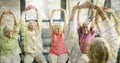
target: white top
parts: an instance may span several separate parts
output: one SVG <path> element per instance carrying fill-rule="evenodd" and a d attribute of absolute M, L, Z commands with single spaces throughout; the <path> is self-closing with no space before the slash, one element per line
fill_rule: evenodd
<path fill-rule="evenodd" d="M 69 22 L 66 29 L 65 34 L 65 44 L 69 53 L 70 53 L 70 52 L 72 48 L 75 44 L 75 41 L 77 44 L 78 40 L 78 35 L 76 26 L 74 22 L 72 21 L 73 22 Z"/>
<path fill-rule="evenodd" d="M 114 27 L 115 26 L 111 24 L 110 20 L 106 20 L 99 23 L 99 24 L 101 31 L 101 37 L 102 37 L 106 40 L 107 40 L 108 43 L 110 47 L 110 50 L 111 56 L 108 62 L 109 63 L 116 63 L 118 50 L 120 43 L 119 37 L 116 32 Z"/>
<path fill-rule="evenodd" d="M 28 53 L 33 53 L 42 52 L 43 50 L 43 45 L 41 37 L 41 32 L 35 32 L 37 31 L 29 32 L 31 31 L 26 31 L 25 35 L 23 36 L 25 36 L 24 39 L 24 51 Z"/>

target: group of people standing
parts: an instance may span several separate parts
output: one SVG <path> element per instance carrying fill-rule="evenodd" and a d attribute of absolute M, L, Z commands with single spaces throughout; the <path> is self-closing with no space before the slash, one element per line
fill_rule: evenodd
<path fill-rule="evenodd" d="M 49 63 L 116 63 L 118 50 L 119 46 L 119 38 L 120 32 L 118 26 L 119 28 L 119 20 L 113 11 L 109 8 L 103 7 L 105 8 L 100 8 L 100 7 L 89 2 L 86 2 L 82 4 L 81 5 L 79 1 L 73 8 L 69 19 L 68 26 L 67 23 L 67 15 L 65 10 L 63 9 L 54 9 L 51 14 L 49 23 L 50 33 L 51 40 L 50 49 L 48 53 L 48 59 Z M 35 59 L 37 62 L 38 63 L 47 63 L 47 62 L 43 54 L 43 44 L 41 36 L 42 26 L 41 17 L 40 19 L 41 16 L 37 8 L 31 5 L 30 5 L 22 12 L 21 16 L 20 23 L 16 23 L 18 22 L 16 19 L 15 15 L 10 11 L 6 11 L 1 14 L 0 21 L 0 63 L 20 63 L 20 59 L 19 55 L 21 52 L 18 42 L 19 35 L 19 31 L 21 31 L 21 35 L 23 36 L 24 54 L 25 55 L 24 59 L 24 63 L 32 63 Z M 83 23 L 81 23 L 80 18 L 80 10 L 84 8 L 89 8 L 91 11 L 91 26 L 87 27 L 89 23 L 86 21 Z M 53 19 L 54 13 L 57 11 L 62 11 L 64 14 L 64 25 L 62 29 L 62 26 L 59 24 L 53 24 Z M 34 9 L 36 12 L 37 20 L 30 20 L 27 25 L 25 19 L 25 15 L 27 11 L 32 10 L 30 9 Z M 14 21 L 14 28 L 12 29 L 7 26 L 3 25 L 5 24 L 4 16 L 9 14 L 13 15 Z M 115 25 L 113 26 L 109 24 L 110 20 L 106 17 L 105 13 L 111 13 L 112 17 L 113 16 L 115 23 Z M 96 33 L 96 29 L 94 28 L 96 28 L 98 29 L 100 33 L 100 37 L 95 37 Z M 75 15 L 77 15 L 77 19 L 75 19 Z M 101 17 L 101 19 L 98 18 Z M 74 24 L 77 23 L 77 25 Z"/>

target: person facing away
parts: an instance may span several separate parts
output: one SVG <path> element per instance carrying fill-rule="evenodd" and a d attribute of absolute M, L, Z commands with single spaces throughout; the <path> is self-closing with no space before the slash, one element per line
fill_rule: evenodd
<path fill-rule="evenodd" d="M 119 31 L 117 26 L 119 26 L 118 20 L 119 21 L 116 16 L 114 12 L 112 11 L 110 10 L 112 9 L 104 8 L 102 9 L 98 6 L 91 3 L 88 4 L 92 4 L 90 5 L 95 9 L 102 20 L 103 21 L 99 22 L 97 20 L 96 24 L 100 30 L 101 35 L 100 33 L 101 37 L 103 37 L 106 41 L 107 39 L 107 41 L 110 46 L 110 52 L 112 56 L 109 58 L 108 63 L 116 63 L 118 50 L 119 46 L 120 43 L 118 42 L 120 41 L 119 38 Z M 112 22 L 106 17 L 105 12 L 111 13 L 114 19 L 115 23 L 114 25 L 110 23 Z"/>
<path fill-rule="evenodd" d="M 111 9 L 106 8 L 102 9 L 98 6 L 91 3 L 88 4 L 95 9 L 102 20 L 103 21 L 99 22 L 97 20 L 96 24 L 100 30 L 101 32 L 101 37 L 103 37 L 106 41 L 107 39 L 107 42 L 110 46 L 110 50 L 111 56 L 108 61 L 108 63 L 116 63 L 118 50 L 119 46 L 120 43 L 118 42 L 120 41 L 119 38 L 119 28 L 118 30 L 119 22 L 118 24 L 119 19 L 118 19 L 113 11 L 111 11 Z M 116 24 L 112 25 L 110 20 L 106 17 L 105 12 L 111 13 L 114 19 L 115 23 Z"/>
<path fill-rule="evenodd" d="M 105 39 L 98 37 L 97 37 L 93 39 L 89 44 L 87 48 L 87 54 L 89 59 L 89 63 L 107 63 L 110 55 L 109 51 L 110 53 L 110 48 L 108 43 L 107 43 Z"/>

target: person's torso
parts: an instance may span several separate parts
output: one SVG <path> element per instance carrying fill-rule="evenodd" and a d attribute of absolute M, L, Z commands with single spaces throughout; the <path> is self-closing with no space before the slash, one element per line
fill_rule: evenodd
<path fill-rule="evenodd" d="M 90 31 L 86 34 L 82 33 L 82 30 L 80 26 L 80 29 L 78 31 L 79 38 L 79 42 L 80 48 L 82 52 L 85 52 L 88 45 L 91 40 L 95 37 L 95 33 L 91 31 Z"/>
<path fill-rule="evenodd" d="M 112 23 L 108 20 L 104 20 L 106 21 L 103 21 L 99 23 L 101 31 L 101 37 L 102 37 L 106 40 L 107 40 L 108 43 L 110 47 L 111 58 L 110 59 L 108 62 L 108 63 L 112 63 L 113 60 L 114 62 L 113 63 L 117 62 L 116 61 L 118 50 L 120 43 L 120 39 L 118 38 L 120 38 L 117 34 L 114 27 L 114 24 L 110 24 Z"/>
<path fill-rule="evenodd" d="M 58 55 L 67 53 L 66 47 L 64 43 L 64 37 L 62 32 L 59 36 L 54 33 L 52 33 L 51 36 L 51 43 L 50 52 L 48 53 L 52 53 Z"/>
<path fill-rule="evenodd" d="M 41 33 L 39 33 L 36 31 L 37 32 L 33 31 L 35 32 L 26 31 L 24 38 L 24 51 L 30 53 L 41 52 L 43 50 L 43 46 L 41 37 Z"/>
<path fill-rule="evenodd" d="M 10 39 L 5 36 L 4 36 L 0 38 L 1 40 L 1 45 L 2 43 L 0 50 L 0 56 L 5 55 L 5 56 L 8 55 L 12 55 L 19 54 L 21 51 L 18 43 L 18 39 L 17 39 L 13 37 Z M 18 38 L 18 36 L 15 36 L 14 34 L 14 36 Z"/>

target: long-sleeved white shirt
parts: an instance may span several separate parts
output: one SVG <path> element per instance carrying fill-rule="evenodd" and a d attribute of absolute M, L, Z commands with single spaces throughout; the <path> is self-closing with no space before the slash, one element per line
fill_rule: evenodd
<path fill-rule="evenodd" d="M 20 22 L 21 26 L 21 30 L 22 34 L 24 37 L 23 41 L 24 47 L 24 52 L 29 53 L 33 53 L 42 52 L 43 48 L 43 45 L 41 35 L 41 31 L 40 24 L 41 20 L 40 20 L 38 11 L 37 10 L 37 15 L 38 19 L 37 17 L 37 23 L 39 27 L 38 26 L 36 30 L 31 32 L 30 30 L 29 32 L 27 25 L 26 27 L 25 18 L 25 12 L 22 13 L 21 20 L 21 24 Z"/>
<path fill-rule="evenodd" d="M 106 40 L 107 40 L 108 43 L 110 47 L 110 51 L 111 55 L 110 60 L 109 58 L 108 63 L 116 63 L 118 50 L 120 44 L 120 40 L 118 35 L 117 34 L 115 30 L 114 25 L 111 25 L 113 24 L 109 21 L 111 20 L 106 20 L 104 21 L 103 21 L 99 23 L 101 31 L 101 37 L 102 37 Z"/>

